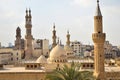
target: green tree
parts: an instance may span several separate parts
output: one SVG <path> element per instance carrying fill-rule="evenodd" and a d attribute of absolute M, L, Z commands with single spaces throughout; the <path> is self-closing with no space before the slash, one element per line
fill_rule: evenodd
<path fill-rule="evenodd" d="M 94 80 L 93 73 L 88 71 L 79 71 L 80 67 L 80 64 L 77 63 L 76 65 L 73 61 L 70 66 L 64 65 L 64 67 L 59 70 L 57 70 L 53 71 L 53 73 L 46 75 L 46 80 Z"/>

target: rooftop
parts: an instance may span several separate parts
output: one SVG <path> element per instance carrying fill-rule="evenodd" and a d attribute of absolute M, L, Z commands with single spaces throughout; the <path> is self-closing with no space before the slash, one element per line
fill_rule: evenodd
<path fill-rule="evenodd" d="M 29 72 L 46 72 L 42 70 L 26 70 L 25 67 L 10 67 L 12 68 L 7 68 L 0 70 L 0 73 L 16 73 Z"/>

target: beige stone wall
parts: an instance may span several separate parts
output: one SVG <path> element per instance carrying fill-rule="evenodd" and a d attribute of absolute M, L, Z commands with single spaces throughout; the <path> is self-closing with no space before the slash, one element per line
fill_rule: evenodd
<path fill-rule="evenodd" d="M 11 73 L 7 72 L 9 73 L 0 73 L 0 80 L 46 80 L 44 79 L 46 74 L 45 72 L 23 72 L 15 73 Z"/>
<path fill-rule="evenodd" d="M 34 49 L 33 52 L 33 57 L 38 57 L 36 58 L 40 57 L 41 53 L 42 53 L 42 49 Z"/>
<path fill-rule="evenodd" d="M 8 63 L 12 63 L 19 62 L 21 59 L 21 55 L 22 51 L 20 50 L 15 50 L 11 48 L 1 48 L 0 51 L 0 53 L 4 53 L 8 52 L 13 53 L 8 57 L 12 58 L 8 61 Z M 11 61 L 11 59 L 12 59 L 12 60 Z"/>
<path fill-rule="evenodd" d="M 113 80 L 120 80 L 120 72 L 106 72 L 106 76 L 108 80 L 112 79 Z"/>

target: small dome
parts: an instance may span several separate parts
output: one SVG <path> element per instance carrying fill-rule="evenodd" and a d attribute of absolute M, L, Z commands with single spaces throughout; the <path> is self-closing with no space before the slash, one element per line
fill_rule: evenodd
<path fill-rule="evenodd" d="M 49 57 L 51 61 L 61 59 L 66 57 L 66 53 L 64 49 L 58 44 L 52 49 L 52 51 L 50 53 L 50 57 Z"/>
<path fill-rule="evenodd" d="M 36 61 L 36 63 L 47 63 L 47 60 L 44 55 L 41 55 Z"/>

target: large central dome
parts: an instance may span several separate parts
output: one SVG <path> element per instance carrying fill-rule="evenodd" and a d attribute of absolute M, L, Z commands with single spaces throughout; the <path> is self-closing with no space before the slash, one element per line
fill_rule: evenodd
<path fill-rule="evenodd" d="M 66 62 L 66 53 L 64 49 L 58 44 L 52 49 L 51 53 L 50 51 L 49 61 L 52 62 Z"/>
<path fill-rule="evenodd" d="M 65 50 L 64 50 L 59 44 L 55 46 L 50 53 L 50 58 L 58 58 L 66 54 Z"/>

